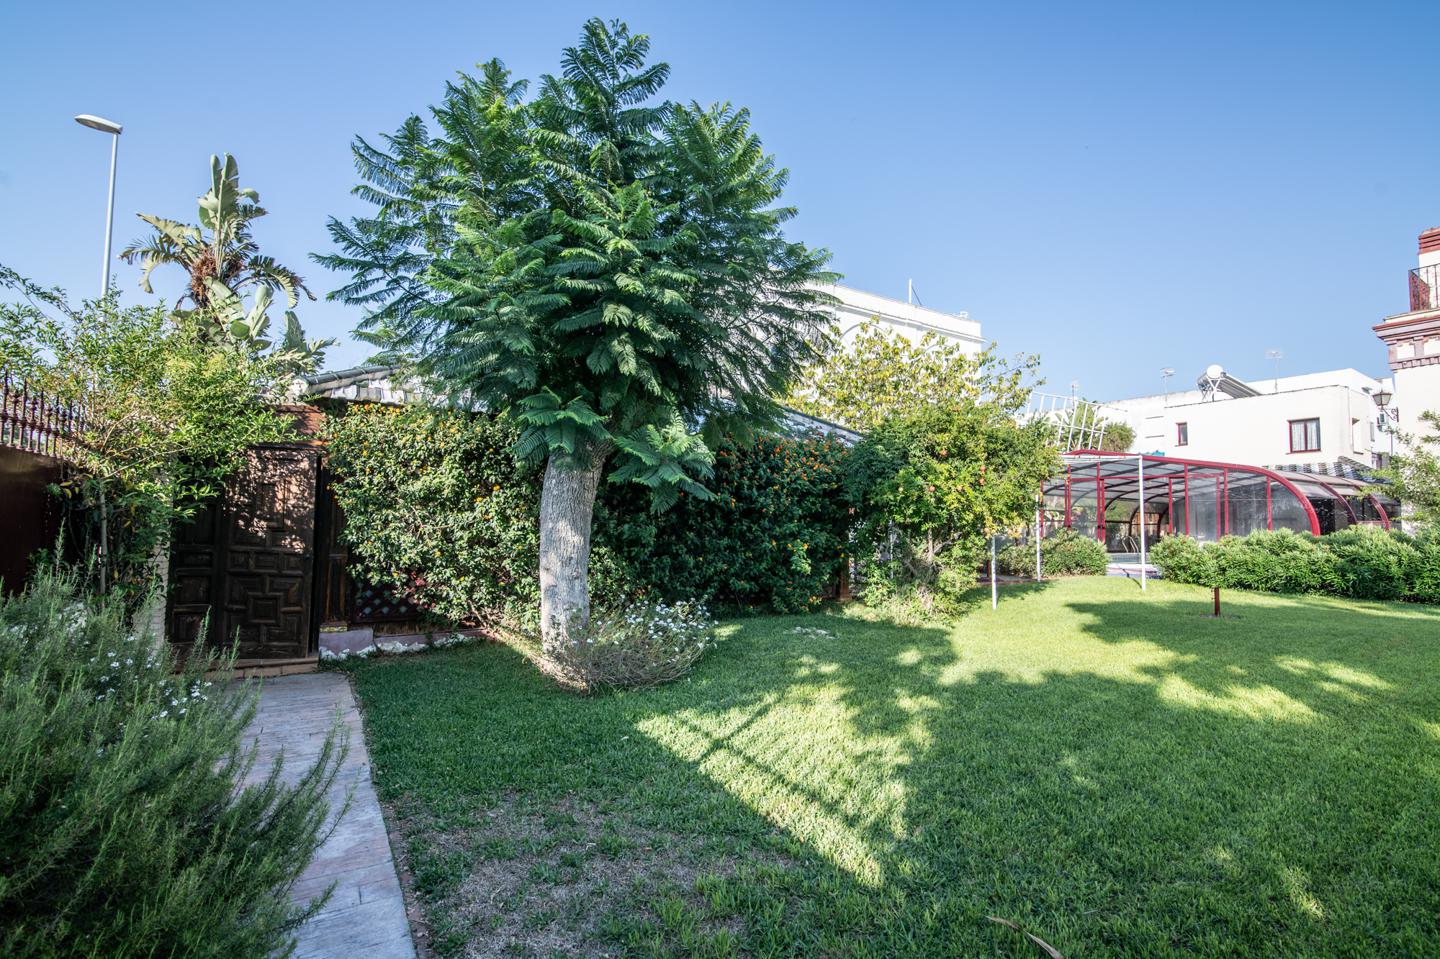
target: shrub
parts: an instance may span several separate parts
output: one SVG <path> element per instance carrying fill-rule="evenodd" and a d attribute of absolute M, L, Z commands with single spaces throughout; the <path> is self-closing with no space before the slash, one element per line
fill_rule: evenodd
<path fill-rule="evenodd" d="M 196 655 L 178 673 L 163 639 L 128 632 L 120 599 L 85 600 L 70 576 L 42 571 L 27 592 L 0 605 L 0 953 L 8 957 L 268 957 L 289 948 L 291 930 L 320 907 L 292 905 L 289 892 L 324 837 L 328 791 L 344 748 L 328 736 L 315 764 L 292 787 L 280 784 L 279 769 L 245 787 L 254 756 L 244 731 L 253 713 L 254 696 L 205 680 L 203 671 L 217 661 Z"/>
<path fill-rule="evenodd" d="M 1420 602 L 1433 603 L 1440 603 L 1440 529 L 1429 527 L 1414 538 L 1413 543 L 1416 552 L 1415 561 L 1412 565 L 1409 592 L 1410 597 Z"/>
<path fill-rule="evenodd" d="M 1207 586 L 1220 585 L 1218 567 L 1212 552 L 1204 548 L 1193 538 L 1182 535 L 1168 535 L 1161 538 L 1148 553 L 1148 558 L 1159 570 L 1164 578 L 1177 582 Z"/>
<path fill-rule="evenodd" d="M 345 518 L 344 537 L 351 549 L 356 576 L 389 588 L 448 623 L 473 624 L 504 616 L 533 619 L 538 608 L 538 470 L 517 462 L 511 451 L 518 431 L 504 419 L 428 408 L 358 405 L 328 421 L 329 463 L 336 478 L 332 489 Z"/>
<path fill-rule="evenodd" d="M 1419 556 L 1408 536 L 1372 527 L 1357 526 L 1323 536 L 1322 544 L 1333 557 L 1339 593 L 1361 599 L 1400 599 L 1411 593 L 1411 581 Z"/>
<path fill-rule="evenodd" d="M 1219 571 L 1220 586 L 1270 592 L 1317 593 L 1334 592 L 1337 583 L 1334 557 L 1321 541 L 1310 535 L 1283 530 L 1258 531 L 1243 537 L 1228 536 L 1207 549 L 1213 556 Z"/>
<path fill-rule="evenodd" d="M 1070 529 L 1062 529 L 1041 540 L 1041 566 L 1044 576 L 1089 575 L 1104 575 L 1108 566 L 1108 556 L 1103 545 L 1093 537 L 1081 535 Z M 1013 543 L 997 556 L 1000 570 L 1010 575 L 1033 576 L 1035 565 L 1034 543 Z"/>
<path fill-rule="evenodd" d="M 714 496 L 706 499 L 684 494 L 671 509 L 657 515 L 645 507 L 643 488 L 614 484 L 603 493 L 594 536 L 601 545 L 610 547 L 623 570 L 611 576 L 625 581 L 633 590 L 672 600 L 696 599 L 736 609 L 798 612 L 815 608 L 839 575 L 852 518 L 845 495 L 843 470 L 849 451 L 843 444 L 831 438 L 760 436 L 747 443 L 728 438 L 716 443 L 714 473 L 707 485 Z"/>
<path fill-rule="evenodd" d="M 351 548 L 357 576 L 390 589 L 450 624 L 476 624 L 498 619 L 533 626 L 538 612 L 538 468 L 517 461 L 512 451 L 519 431 L 503 418 L 416 407 L 357 406 L 329 419 L 329 463 L 335 478 L 333 490 L 345 518 L 344 538 Z M 632 483 L 606 483 L 595 509 L 590 590 L 597 607 L 617 607 L 635 598 L 700 599 L 738 608 L 794 612 L 816 606 L 839 571 L 850 522 L 841 472 L 847 448 L 831 439 L 762 436 L 749 443 L 720 440 L 708 500 L 685 494 L 665 513 L 652 511 L 647 490 Z"/>
<path fill-rule="evenodd" d="M 968 402 L 930 406 L 885 420 L 856 446 L 848 474 L 852 495 L 861 509 L 857 542 L 866 601 L 896 599 L 906 604 L 914 593 L 921 606 L 952 607 L 961 591 L 975 583 L 978 569 L 988 553 L 988 531 L 1015 526 L 1033 517 L 1035 491 L 1058 465 L 1051 434 L 1040 420 L 1018 425 L 1011 410 L 994 402 Z"/>
<path fill-rule="evenodd" d="M 548 651 L 550 663 L 565 681 L 588 692 L 606 688 L 641 688 L 672 681 L 686 674 L 716 640 L 715 625 L 702 605 L 682 602 L 673 605 L 639 602 L 614 612 L 594 614 L 585 630 L 572 630 L 569 639 Z"/>

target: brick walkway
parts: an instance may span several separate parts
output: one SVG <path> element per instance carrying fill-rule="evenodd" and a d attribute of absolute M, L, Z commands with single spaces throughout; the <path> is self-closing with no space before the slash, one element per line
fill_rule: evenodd
<path fill-rule="evenodd" d="M 275 755 L 283 748 L 287 775 L 295 775 L 314 762 L 337 711 L 349 732 L 350 749 L 331 792 L 332 807 L 338 807 L 350 786 L 356 787 L 349 810 L 296 885 L 295 898 L 304 902 L 335 881 L 335 891 L 322 911 L 298 931 L 297 959 L 415 959 L 416 955 L 384 822 L 370 775 L 370 763 L 355 699 L 345 676 L 335 673 L 317 673 L 264 679 L 259 706 L 252 728 L 261 747 L 254 772 L 263 776 Z"/>

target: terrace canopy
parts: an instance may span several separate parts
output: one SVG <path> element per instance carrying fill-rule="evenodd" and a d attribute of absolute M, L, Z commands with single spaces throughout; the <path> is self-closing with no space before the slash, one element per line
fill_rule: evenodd
<path fill-rule="evenodd" d="M 1111 553 L 1139 553 L 1143 534 L 1147 550 L 1163 534 L 1184 533 L 1202 541 L 1214 541 L 1225 535 L 1243 535 L 1257 530 L 1286 529 L 1319 535 L 1362 523 L 1390 528 L 1390 515 L 1383 501 L 1365 491 L 1364 485 L 1351 479 L 1241 465 L 1147 455 L 1080 451 L 1064 454 L 1064 469 L 1043 486 L 1042 532 L 1049 532 L 1065 527 L 1100 540 Z"/>

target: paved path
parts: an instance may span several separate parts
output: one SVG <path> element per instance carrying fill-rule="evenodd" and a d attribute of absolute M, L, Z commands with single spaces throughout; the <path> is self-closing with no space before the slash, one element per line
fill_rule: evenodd
<path fill-rule="evenodd" d="M 299 930 L 295 959 L 415 959 L 415 950 L 383 818 L 370 775 L 370 762 L 354 697 L 345 676 L 335 673 L 317 673 L 263 679 L 258 713 L 251 727 L 259 742 L 256 773 L 267 772 L 274 756 L 284 748 L 286 775 L 297 775 L 313 762 L 338 711 L 343 724 L 349 729 L 350 749 L 331 792 L 332 808 L 338 808 L 349 788 L 355 787 L 349 810 L 299 880 L 294 898 L 305 902 L 334 882 L 335 890 L 323 910 Z"/>

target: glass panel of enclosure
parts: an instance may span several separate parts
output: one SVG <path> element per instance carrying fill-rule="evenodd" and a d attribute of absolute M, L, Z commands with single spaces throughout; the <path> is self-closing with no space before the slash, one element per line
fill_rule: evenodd
<path fill-rule="evenodd" d="M 1343 493 L 1326 483 L 1308 477 L 1287 475 L 1284 480 L 1259 469 L 1224 464 L 1200 465 L 1160 458 L 1145 460 L 1145 508 L 1138 504 L 1139 478 L 1134 457 L 1067 463 L 1066 472 L 1046 485 L 1043 500 L 1047 533 L 1066 525 L 1082 535 L 1099 538 L 1111 552 L 1137 553 L 1142 534 L 1152 547 L 1163 533 L 1187 534 L 1203 542 L 1213 542 L 1225 535 L 1243 535 L 1256 530 L 1279 529 L 1313 532 L 1317 519 L 1323 533 L 1361 521 L 1379 521 L 1380 513 L 1351 487 Z"/>
<path fill-rule="evenodd" d="M 1354 518 L 1347 502 L 1332 488 L 1320 481 L 1303 475 L 1287 477 L 1308 500 L 1315 513 L 1321 535 L 1346 528 L 1352 524 Z"/>

